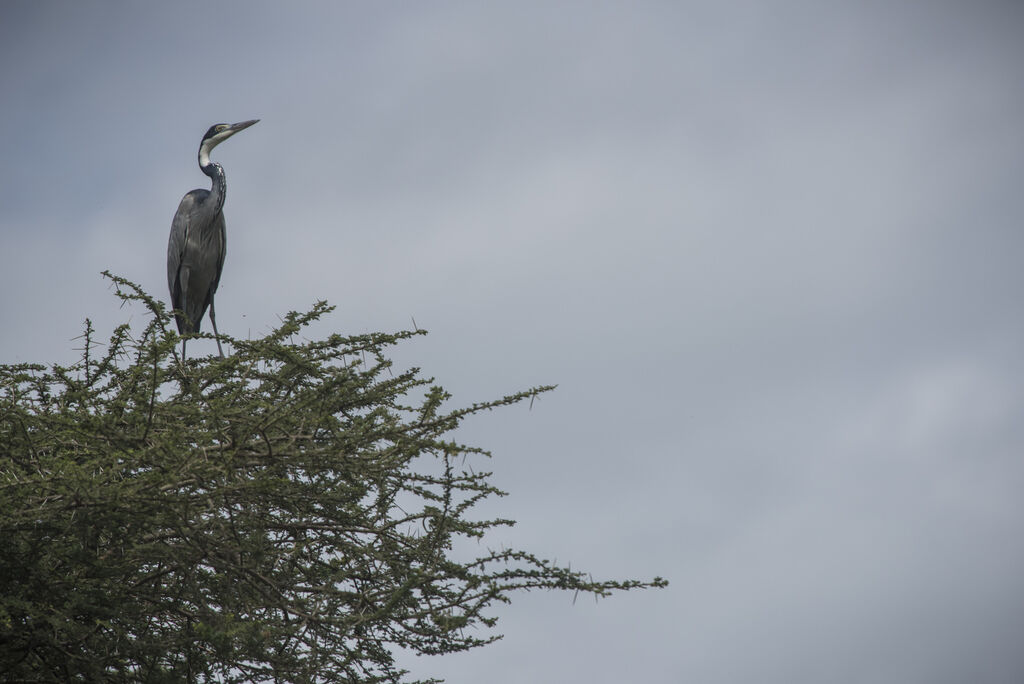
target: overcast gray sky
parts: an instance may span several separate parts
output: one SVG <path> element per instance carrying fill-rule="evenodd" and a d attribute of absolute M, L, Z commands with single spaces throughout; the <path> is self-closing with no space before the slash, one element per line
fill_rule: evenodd
<path fill-rule="evenodd" d="M 325 298 L 339 307 L 321 330 L 354 333 L 421 326 L 432 333 L 398 350 L 399 362 L 421 366 L 466 405 L 541 383 L 560 387 L 538 403 L 489 414 L 465 426 L 463 439 L 494 450 L 495 483 L 512 494 L 487 510 L 521 522 L 488 542 L 518 546 L 606 577 L 667 577 L 669 589 L 575 603 L 561 593 L 524 596 L 500 612 L 504 641 L 470 654 L 404 660 L 415 674 L 458 682 L 940 683 L 1024 681 L 1024 275 L 1024 12 L 1017 2 L 524 2 L 466 3 L 15 2 L 0 2 L 0 362 L 72 361 L 85 316 L 103 333 L 143 312 L 120 308 L 98 272 L 107 268 L 164 297 L 166 241 L 172 215 L 185 191 L 209 185 L 195 163 L 200 136 L 213 122 L 263 119 L 215 151 L 227 174 L 228 257 L 217 302 L 219 328 L 236 336 L 265 333 L 286 312 Z"/>

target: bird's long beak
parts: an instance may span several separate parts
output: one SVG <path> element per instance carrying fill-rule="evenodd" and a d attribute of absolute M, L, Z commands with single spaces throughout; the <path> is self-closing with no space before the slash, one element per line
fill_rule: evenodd
<path fill-rule="evenodd" d="M 233 124 L 229 127 L 232 135 L 253 125 L 260 121 L 257 119 L 240 122 Z"/>

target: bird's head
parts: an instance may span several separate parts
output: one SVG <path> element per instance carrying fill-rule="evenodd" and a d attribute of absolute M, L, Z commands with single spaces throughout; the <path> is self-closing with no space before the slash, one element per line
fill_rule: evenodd
<path fill-rule="evenodd" d="M 258 120 L 250 120 L 232 124 L 221 123 L 211 126 L 205 134 L 201 142 L 199 153 L 199 163 L 201 167 L 207 166 L 210 162 L 209 155 L 213 148 L 236 133 L 260 121 Z"/>

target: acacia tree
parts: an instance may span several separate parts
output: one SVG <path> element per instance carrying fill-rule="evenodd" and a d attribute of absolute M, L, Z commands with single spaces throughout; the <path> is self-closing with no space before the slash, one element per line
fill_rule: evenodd
<path fill-rule="evenodd" d="M 518 590 L 559 589 L 605 596 L 616 590 L 665 586 L 665 580 L 598 581 L 520 550 L 490 550 L 462 560 L 452 544 L 513 521 L 473 518 L 473 505 L 502 493 L 472 464 L 487 451 L 453 442 L 448 435 L 469 415 L 533 398 L 552 387 L 540 387 L 466 408 L 446 409 L 447 394 L 415 370 L 396 372 L 384 352 L 420 331 L 296 341 L 300 331 L 331 309 L 321 302 L 307 314 L 291 314 L 271 334 L 256 340 L 230 339 L 233 355 L 185 360 L 177 355 L 179 339 L 162 304 L 128 281 L 108 274 L 123 301 L 141 303 L 149 313 L 143 330 L 117 327 L 106 346 L 98 344 L 87 320 L 82 360 L 74 366 L 0 365 L 0 541 L 0 675 L 18 681 L 400 682 L 408 675 L 393 663 L 396 648 L 432 655 L 461 651 L 495 641 L 493 606 Z"/>

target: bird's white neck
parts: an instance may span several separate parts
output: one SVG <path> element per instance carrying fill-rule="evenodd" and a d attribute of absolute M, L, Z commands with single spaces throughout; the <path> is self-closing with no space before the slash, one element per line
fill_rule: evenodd
<path fill-rule="evenodd" d="M 199 152 L 198 158 L 200 167 L 204 168 L 211 164 L 210 155 L 211 148 L 205 142 L 201 146 Z"/>

